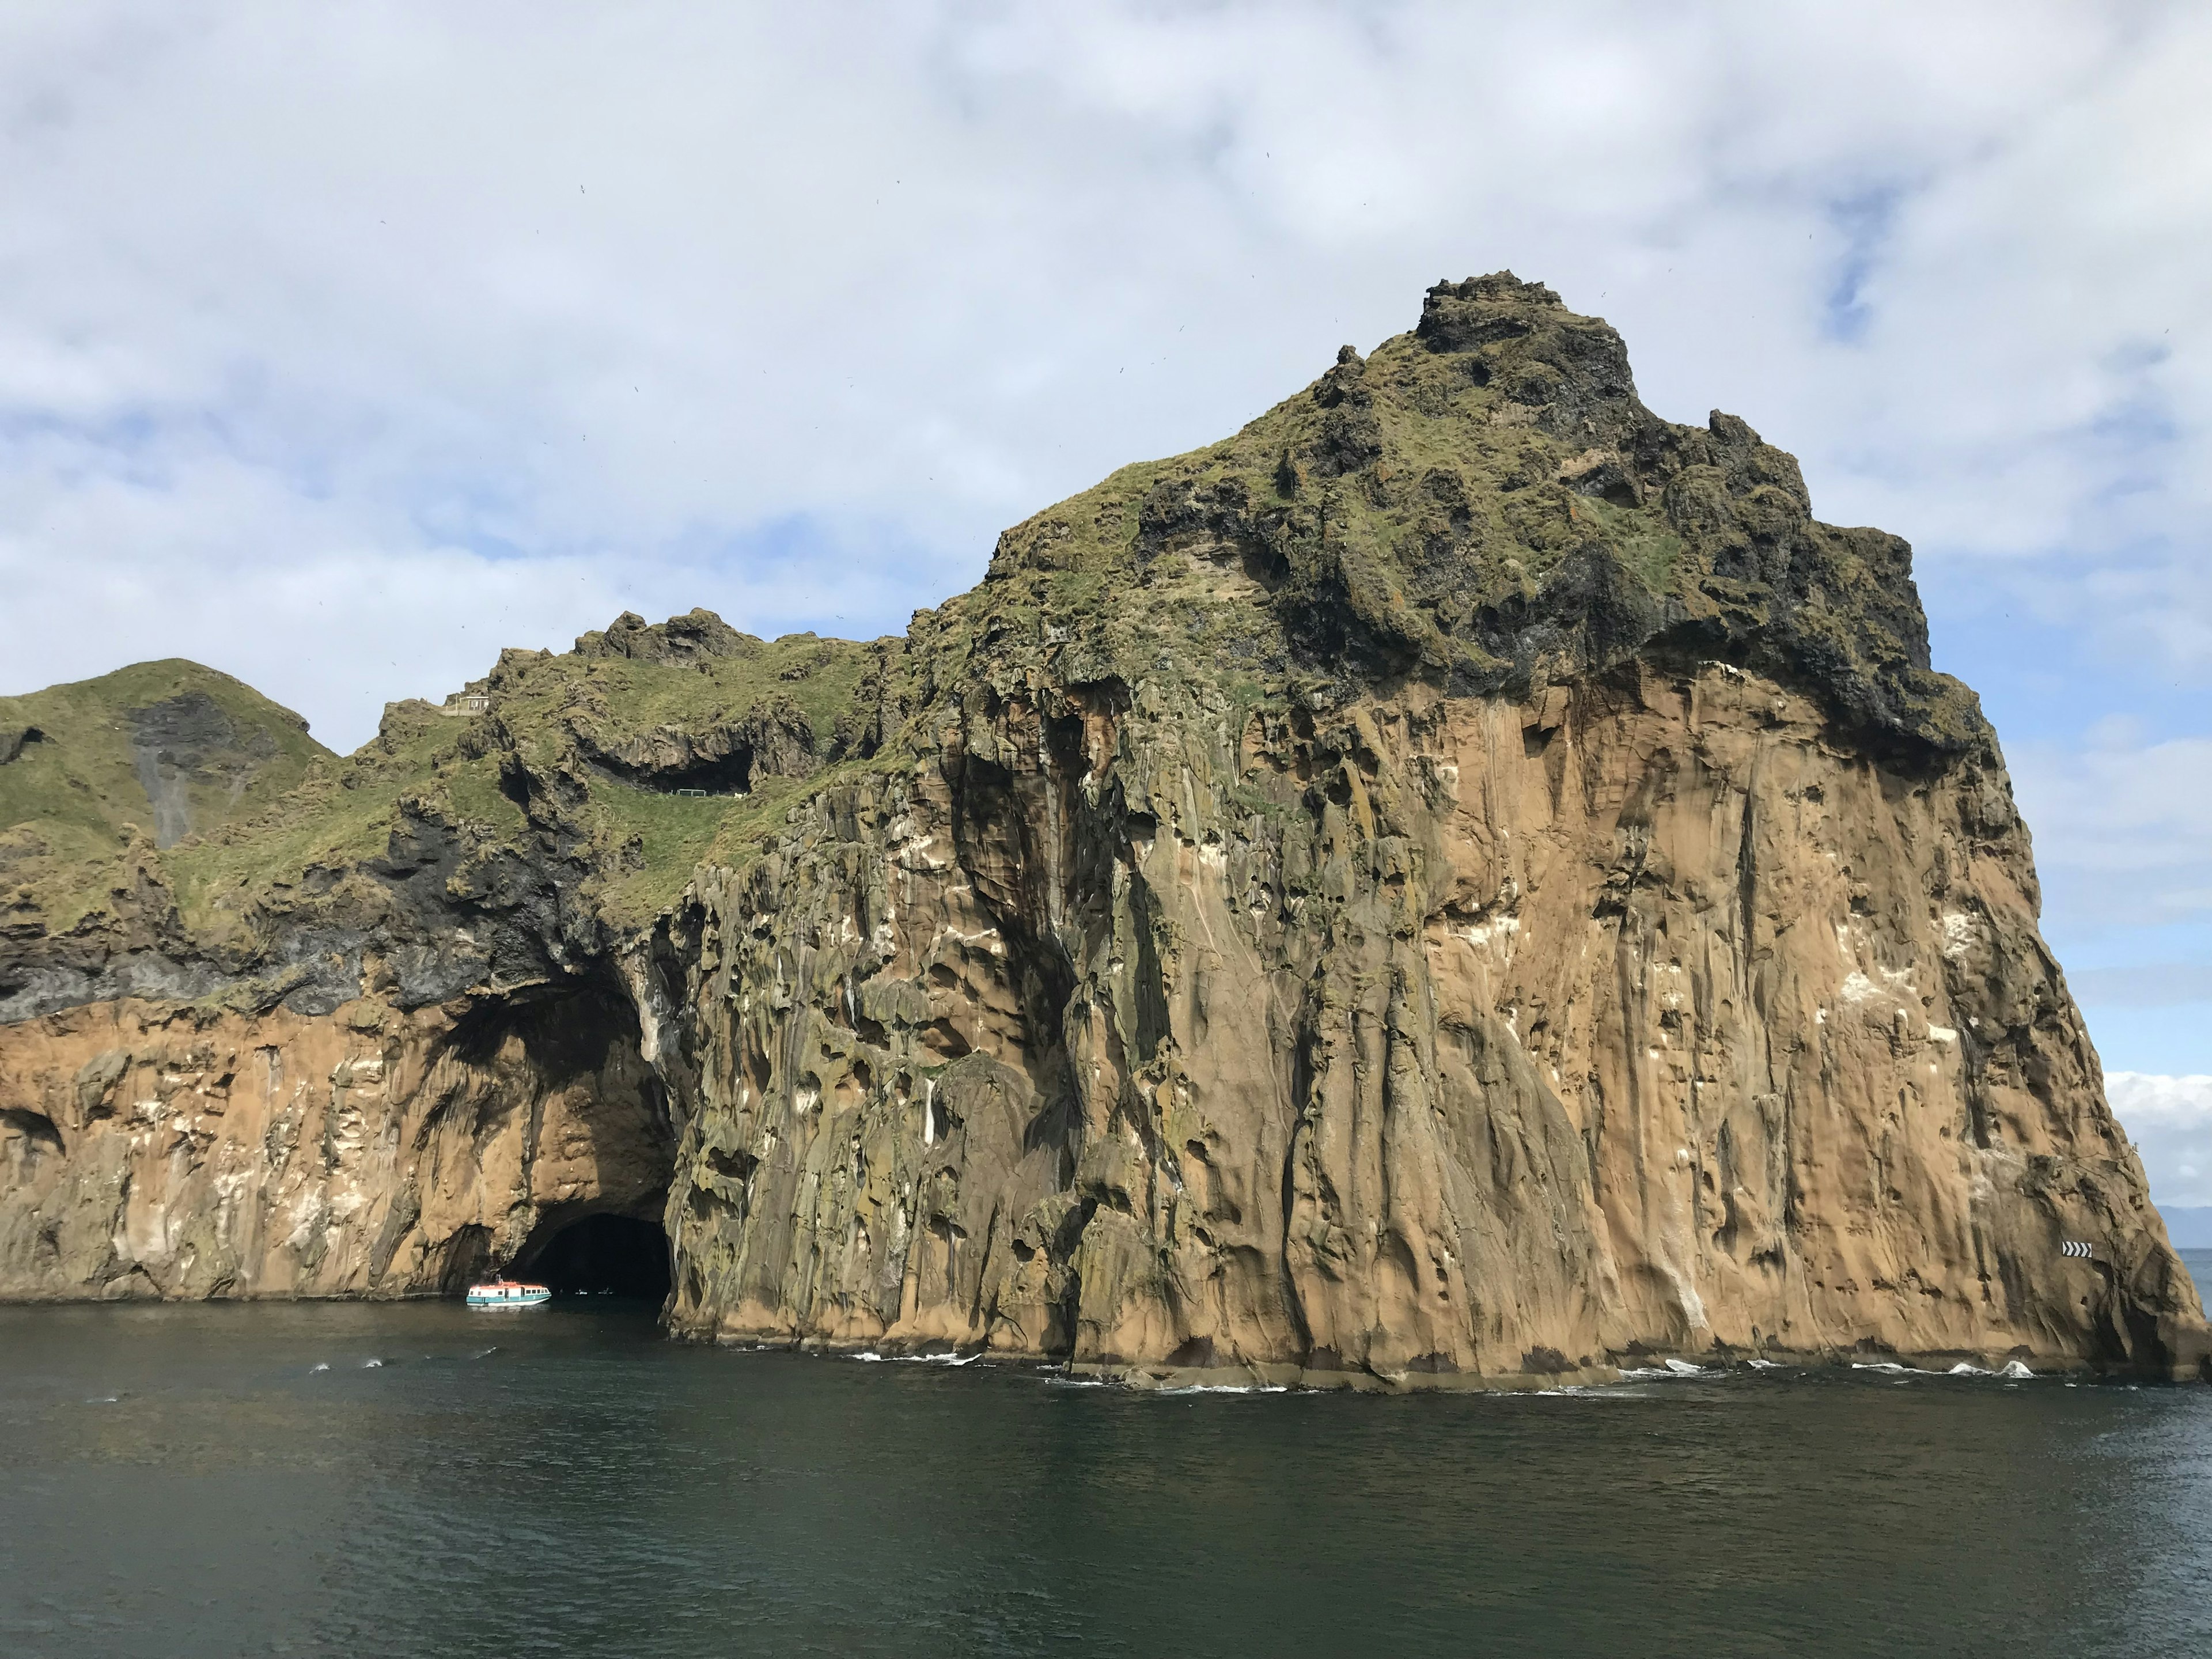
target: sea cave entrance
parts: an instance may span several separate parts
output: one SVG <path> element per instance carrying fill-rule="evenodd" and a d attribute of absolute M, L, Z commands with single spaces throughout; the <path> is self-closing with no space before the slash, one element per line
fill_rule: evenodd
<path fill-rule="evenodd" d="M 605 1295 L 659 1304 L 665 1302 L 672 1285 L 670 1243 L 658 1222 L 638 1216 L 602 1212 L 559 1224 L 541 1244 L 516 1261 L 516 1273 L 546 1284 L 556 1295 Z"/>

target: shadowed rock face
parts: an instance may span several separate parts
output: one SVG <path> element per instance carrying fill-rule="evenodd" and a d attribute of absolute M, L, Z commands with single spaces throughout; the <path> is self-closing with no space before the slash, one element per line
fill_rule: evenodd
<path fill-rule="evenodd" d="M 2196 1375 L 2207 1343 L 2200 1310 L 2103 1098 L 2096 1057 L 2038 929 L 2033 863 L 1995 741 L 1966 688 L 1933 672 L 1903 543 L 1814 521 L 1796 464 L 1729 416 L 1684 428 L 1642 409 L 1616 335 L 1504 274 L 1433 289 L 1416 331 L 1357 355 L 1220 446 L 1131 469 L 1006 533 L 985 583 L 874 647 L 864 674 L 836 641 L 753 641 L 701 611 L 653 629 L 628 616 L 564 659 L 509 653 L 438 778 L 485 766 L 524 826 L 500 842 L 428 785 L 403 797 L 379 857 L 270 888 L 251 939 L 169 951 L 220 989 L 183 1001 L 103 1002 L 63 982 L 0 1041 L 17 1180 L 0 1212 L 0 1285 L 9 1294 L 408 1293 L 540 1253 L 574 1218 L 656 1211 L 672 1244 L 671 1326 L 721 1340 L 982 1346 L 1146 1377 L 1230 1373 L 1382 1388 L 1594 1376 L 1645 1354 L 1895 1355 Z M 703 811 L 711 836 L 641 915 L 617 914 L 656 870 L 656 841 Z M 234 1106 L 264 1052 L 307 1085 Z"/>

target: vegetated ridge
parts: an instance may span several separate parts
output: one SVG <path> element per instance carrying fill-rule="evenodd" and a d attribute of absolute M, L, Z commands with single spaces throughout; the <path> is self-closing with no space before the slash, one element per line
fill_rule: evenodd
<path fill-rule="evenodd" d="M 1231 1376 L 1397 1388 L 1601 1376 L 1648 1355 L 1905 1358 L 2196 1375 L 2207 1351 L 2202 1312 L 2105 1102 L 2095 1055 L 2037 926 L 2034 872 L 1995 738 L 1966 688 L 1934 672 L 1904 542 L 1815 521 L 1796 462 L 1731 416 L 1684 428 L 1644 409 L 1614 332 L 1506 273 L 1432 289 L 1414 331 L 1356 354 L 1219 445 L 1120 472 L 1004 534 L 983 583 L 877 642 L 749 638 L 702 611 L 652 627 L 629 615 L 564 654 L 514 651 L 448 705 L 393 704 L 375 741 L 341 760 L 234 682 L 173 663 L 0 703 L 0 735 L 38 725 L 1 765 L 0 1107 L 0 1295 L 411 1295 L 532 1260 L 577 1219 L 611 1211 L 658 1219 L 672 1247 L 671 1327 L 688 1335 L 882 1347 L 983 1346 L 1142 1380 Z M 226 724 L 187 761 L 143 680 L 195 675 Z M 160 761 L 130 810 L 119 734 L 144 727 Z"/>

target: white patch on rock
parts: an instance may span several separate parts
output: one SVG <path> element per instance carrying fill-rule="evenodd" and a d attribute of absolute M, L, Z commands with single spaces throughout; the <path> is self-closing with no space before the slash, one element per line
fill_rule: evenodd
<path fill-rule="evenodd" d="M 1509 943 L 1521 932 L 1521 923 L 1517 917 L 1505 915 L 1487 922 L 1471 925 L 1461 931 L 1460 936 L 1475 948 L 1486 948 L 1495 943 Z"/>
<path fill-rule="evenodd" d="M 1977 937 L 1976 920 L 1968 913 L 1949 912 L 1941 915 L 1940 922 L 1942 935 L 1942 955 L 1954 960 L 1964 956 L 1972 947 Z"/>

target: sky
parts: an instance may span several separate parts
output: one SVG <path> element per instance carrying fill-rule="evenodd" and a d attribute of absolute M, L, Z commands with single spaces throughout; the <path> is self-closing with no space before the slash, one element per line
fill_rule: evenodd
<path fill-rule="evenodd" d="M 1621 329 L 1646 403 L 1683 422 L 1725 408 L 1800 457 L 1821 518 L 1881 526 L 1912 541 L 1937 661 L 1982 692 L 2036 840 L 2048 930 L 2104 1055 L 2163 1203 L 2212 1205 L 2212 8 L 2149 0 L 1759 3 L 846 4 L 836 7 L 361 0 L 344 7 L 16 0 L 0 23 L 0 694 L 178 654 L 228 671 L 304 714 L 341 750 L 370 737 L 386 700 L 453 690 L 510 645 L 560 647 L 629 608 L 654 618 L 704 604 L 749 631 L 881 634 L 980 577 L 997 531 L 1129 462 L 1205 444 L 1414 319 L 1430 283 L 1509 267 Z"/>

